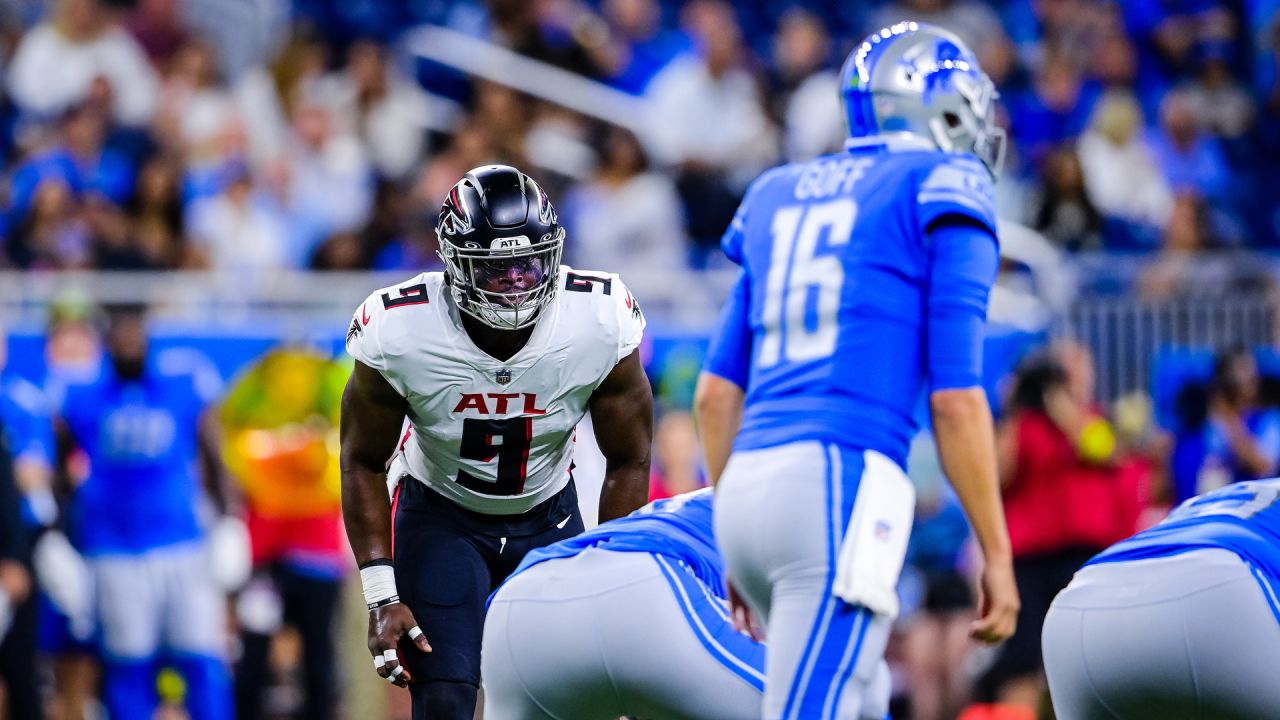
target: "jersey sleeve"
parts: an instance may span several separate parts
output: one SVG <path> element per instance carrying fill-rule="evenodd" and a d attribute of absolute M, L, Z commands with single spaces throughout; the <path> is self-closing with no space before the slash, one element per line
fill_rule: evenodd
<path fill-rule="evenodd" d="M 190 383 L 190 392 L 193 405 L 202 409 L 215 403 L 222 394 L 224 381 L 216 365 L 204 353 L 188 348 L 170 348 L 160 353 L 157 362 L 161 372 L 167 375 L 186 377 Z"/>
<path fill-rule="evenodd" d="M 393 370 L 388 353 L 384 347 L 382 335 L 388 318 L 382 298 L 383 289 L 371 294 L 356 310 L 348 327 L 346 337 L 346 347 L 348 354 L 356 360 L 379 372 L 396 391 L 402 395 L 407 393 Z"/>
<path fill-rule="evenodd" d="M 17 461 L 35 462 L 51 467 L 54 463 L 54 436 L 52 422 L 45 399 L 36 386 L 23 382 L 17 382 L 5 388 L 16 409 L 15 416 L 7 418 L 8 424 L 7 428 L 13 459 Z"/>
<path fill-rule="evenodd" d="M 740 275 L 723 308 L 704 363 L 704 371 L 728 380 L 745 390 L 748 383 L 751 353 L 749 277 L 744 270 Z"/>
<path fill-rule="evenodd" d="M 638 348 L 642 342 L 647 323 L 639 303 L 617 275 L 614 275 L 620 292 L 616 293 L 615 311 L 617 316 L 618 329 L 617 342 L 617 360 L 620 361 L 628 356 Z"/>
<path fill-rule="evenodd" d="M 927 303 L 927 362 L 930 390 L 977 387 L 982 383 L 982 346 L 989 293 L 998 268 L 998 250 L 995 238 L 990 232 L 971 225 L 943 225 L 929 233 L 929 291 Z"/>
<path fill-rule="evenodd" d="M 374 292 L 356 310 L 346 332 L 346 350 L 356 360 L 376 370 L 384 371 L 388 368 L 387 359 L 382 347 L 380 336 L 381 322 L 375 322 L 383 319 L 378 293 Z"/>
<path fill-rule="evenodd" d="M 941 160 L 929 168 L 917 191 L 917 214 L 921 233 L 928 233 L 935 225 L 953 220 L 958 224 L 975 224 L 988 230 L 993 237 L 997 237 L 993 184 L 990 174 L 981 162 L 970 156 L 945 154 Z"/>

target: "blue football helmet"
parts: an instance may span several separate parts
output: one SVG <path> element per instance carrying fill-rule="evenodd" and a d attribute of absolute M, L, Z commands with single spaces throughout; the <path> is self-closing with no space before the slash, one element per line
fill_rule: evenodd
<path fill-rule="evenodd" d="M 931 146 L 947 152 L 976 154 L 995 178 L 1003 163 L 1005 132 L 995 124 L 995 101 L 998 95 L 993 82 L 981 69 L 973 52 L 954 34 L 932 25 L 907 21 L 893 25 L 870 35 L 849 55 L 842 69 L 841 85 L 850 138 L 848 145 L 855 146 L 895 140 Z"/>

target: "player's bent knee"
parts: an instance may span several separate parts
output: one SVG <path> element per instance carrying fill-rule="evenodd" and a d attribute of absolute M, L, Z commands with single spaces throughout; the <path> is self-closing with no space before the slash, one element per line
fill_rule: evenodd
<path fill-rule="evenodd" d="M 472 720 L 477 702 L 478 687 L 469 683 L 453 681 L 430 681 L 410 685 L 413 720 Z"/>

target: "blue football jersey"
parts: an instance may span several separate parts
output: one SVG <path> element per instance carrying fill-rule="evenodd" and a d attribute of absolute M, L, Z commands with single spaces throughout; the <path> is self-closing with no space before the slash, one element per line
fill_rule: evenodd
<path fill-rule="evenodd" d="M 96 380 L 67 386 L 60 415 L 90 462 L 89 476 L 75 494 L 73 523 L 81 550 L 87 555 L 134 553 L 197 539 L 202 535 L 197 510 L 201 494 L 198 469 L 198 421 L 209 399 L 201 391 L 197 379 L 188 373 L 167 374 L 151 363 L 140 381 L 118 378 L 109 361 L 105 361 Z"/>
<path fill-rule="evenodd" d="M 1266 583 L 1270 598 L 1280 597 L 1280 478 L 1235 483 L 1183 502 L 1162 522 L 1114 545 L 1093 558 L 1087 564 L 1111 563 L 1170 556 L 1193 550 L 1215 548 L 1230 550 L 1251 565 Z"/>
<path fill-rule="evenodd" d="M 0 419 L 3 423 L 9 446 L 15 460 L 20 461 L 24 460 L 42 463 L 52 468 L 54 461 L 54 435 L 46 398 L 43 392 L 32 383 L 13 375 L 0 375 Z"/>
<path fill-rule="evenodd" d="M 978 328 L 985 317 L 986 296 L 999 264 L 991 176 L 975 157 L 916 148 L 892 148 L 888 144 L 852 150 L 774 169 L 754 182 L 721 243 L 726 254 L 744 270 L 730 303 L 740 297 L 748 304 L 743 324 L 750 332 L 746 404 L 737 449 L 752 449 L 815 439 L 880 452 L 902 465 L 916 427 L 915 413 L 923 389 L 979 385 L 976 369 L 959 379 L 938 377 L 946 352 L 961 353 L 966 368 L 981 360 L 981 332 L 966 331 L 928 348 L 932 288 L 942 284 L 937 269 L 941 264 L 978 288 Z M 974 252 L 965 247 L 959 259 L 936 260 L 936 230 L 960 225 L 978 239 Z M 713 358 L 732 355 L 723 350 L 724 337 L 713 343 Z M 708 369 L 735 380 L 740 368 L 718 370 L 709 362 Z M 722 333 L 731 333 L 735 323 L 722 319 Z"/>
<path fill-rule="evenodd" d="M 714 540 L 712 507 L 713 493 L 710 487 L 653 502 L 625 517 L 607 522 L 579 535 L 530 552 L 524 558 L 511 577 L 545 561 L 575 556 L 584 550 L 595 547 L 618 552 L 641 552 L 657 554 L 682 562 L 710 589 L 720 597 L 724 597 L 723 562 Z"/>
<path fill-rule="evenodd" d="M 41 389 L 26 380 L 11 374 L 0 374 L 0 424 L 4 429 L 5 437 L 15 463 L 29 463 L 42 466 L 51 473 L 55 462 L 55 438 L 46 395 Z M 21 502 L 21 514 L 23 522 L 31 527 L 36 527 L 46 520 L 45 514 L 37 508 L 32 496 L 24 493 Z"/>

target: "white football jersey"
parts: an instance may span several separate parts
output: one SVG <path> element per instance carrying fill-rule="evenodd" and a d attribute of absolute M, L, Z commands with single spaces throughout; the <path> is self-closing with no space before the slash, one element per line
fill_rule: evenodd
<path fill-rule="evenodd" d="M 576 427 L 588 408 L 588 399 L 617 363 L 638 348 L 646 324 L 639 305 L 615 273 L 579 272 L 562 265 L 555 299 L 543 310 L 526 345 L 507 361 L 500 361 L 480 350 L 465 332 L 441 271 L 424 273 L 398 285 L 376 291 L 358 308 L 347 334 L 347 351 L 357 360 L 379 371 L 394 389 L 407 399 L 412 428 L 401 452 L 409 474 L 465 508 L 487 514 L 519 514 L 560 492 L 568 481 Z"/>

